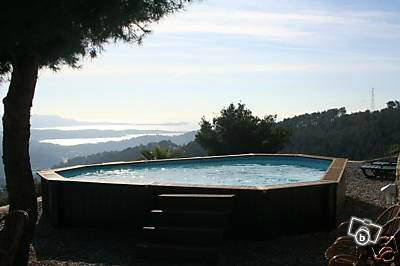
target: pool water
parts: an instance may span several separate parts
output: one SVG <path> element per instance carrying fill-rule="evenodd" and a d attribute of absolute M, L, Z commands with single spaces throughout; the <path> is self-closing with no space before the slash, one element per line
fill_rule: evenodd
<path fill-rule="evenodd" d="M 300 157 L 280 156 L 249 156 L 247 157 L 239 157 L 215 159 L 189 160 L 166 161 L 160 162 L 151 162 L 140 164 L 108 165 L 60 171 L 57 173 L 66 178 L 87 180 L 92 181 L 101 181 L 120 182 L 138 184 L 182 184 L 205 185 L 242 186 L 263 186 L 301 182 L 318 181 L 322 178 L 332 162 L 331 160 L 324 160 Z"/>

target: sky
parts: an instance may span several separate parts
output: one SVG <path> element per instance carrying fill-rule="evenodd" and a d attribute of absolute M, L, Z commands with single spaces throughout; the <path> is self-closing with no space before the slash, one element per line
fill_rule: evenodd
<path fill-rule="evenodd" d="M 400 99 L 400 15 L 400 3 L 396 1 L 368 0 L 263 0 L 203 0 L 188 5 L 184 11 L 169 16 L 151 26 L 152 34 L 146 37 L 141 46 L 119 43 L 106 45 L 104 53 L 97 58 L 82 60 L 82 69 L 76 70 L 65 68 L 56 73 L 44 69 L 40 72 L 32 113 L 37 114 L 51 114 L 82 120 L 136 123 L 191 122 L 197 123 L 203 115 L 210 119 L 230 103 L 244 102 L 256 115 L 278 114 L 278 120 L 307 112 L 320 111 L 343 106 L 350 112 L 369 109 L 371 105 L 371 88 L 375 88 L 375 105 L 377 109 L 383 108 L 388 100 Z M 3 84 L 0 96 L 4 96 L 7 84 Z"/>

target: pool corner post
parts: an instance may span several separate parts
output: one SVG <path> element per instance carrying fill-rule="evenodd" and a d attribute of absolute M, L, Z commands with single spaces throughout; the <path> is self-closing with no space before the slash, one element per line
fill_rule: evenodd
<path fill-rule="evenodd" d="M 61 212 L 63 211 L 60 205 L 62 195 L 62 191 L 60 188 L 61 184 L 42 178 L 42 189 L 43 193 L 42 198 L 42 209 L 43 215 L 53 226 L 58 227 L 62 224 L 61 218 L 62 217 Z"/>
<path fill-rule="evenodd" d="M 338 207 L 339 203 L 338 190 L 339 187 L 338 184 L 331 184 L 329 185 L 328 186 L 328 203 L 327 205 L 329 206 L 328 211 L 328 216 L 329 218 L 327 226 L 329 231 L 334 229 L 337 227 Z"/>

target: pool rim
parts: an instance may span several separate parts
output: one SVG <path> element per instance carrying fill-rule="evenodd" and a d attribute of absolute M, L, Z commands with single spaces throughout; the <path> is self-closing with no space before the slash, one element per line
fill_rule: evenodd
<path fill-rule="evenodd" d="M 36 172 L 42 178 L 49 181 L 56 181 L 82 183 L 107 184 L 114 184 L 138 186 L 155 186 L 184 187 L 205 188 L 228 189 L 265 190 L 292 187 L 298 187 L 314 185 L 340 183 L 346 166 L 349 159 L 313 155 L 299 154 L 280 154 L 258 153 L 251 153 L 247 154 L 226 155 L 212 156 L 180 158 L 151 160 L 143 160 L 112 162 L 72 166 L 46 170 Z M 249 157 L 259 157 L 295 157 L 331 161 L 331 163 L 325 172 L 324 176 L 320 180 L 316 181 L 298 182 L 294 183 L 280 184 L 264 186 L 239 186 L 192 184 L 151 182 L 147 183 L 138 183 L 115 181 L 111 181 L 76 178 L 72 179 L 64 177 L 57 173 L 77 169 L 93 168 L 94 167 L 136 164 L 152 164 L 162 162 L 196 161 L 228 158 Z"/>

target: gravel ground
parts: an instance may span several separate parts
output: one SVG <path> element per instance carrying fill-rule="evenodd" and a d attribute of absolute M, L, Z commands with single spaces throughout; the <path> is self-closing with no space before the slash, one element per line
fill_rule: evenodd
<path fill-rule="evenodd" d="M 30 265 L 70 265 L 74 266 L 83 265 L 119 265 L 158 266 L 193 265 L 206 265 L 204 264 L 156 262 L 157 261 L 142 261 L 135 258 L 135 246 L 136 240 L 134 236 L 126 233 L 118 233 L 108 232 L 92 229 L 55 229 L 40 218 L 34 243 L 32 245 Z M 224 244 L 218 265 L 227 266 L 306 265 L 326 265 L 323 255 L 325 250 L 335 238 L 335 232 L 318 233 L 286 237 L 282 237 L 267 241 L 228 241 Z M 359 162 L 350 162 L 345 171 L 344 177 L 347 183 L 346 200 L 345 206 L 341 211 L 339 220 L 348 220 L 351 215 L 375 218 L 386 206 L 383 197 L 380 192 L 380 188 L 390 182 L 386 180 L 374 180 L 364 178 L 359 168 Z"/>

